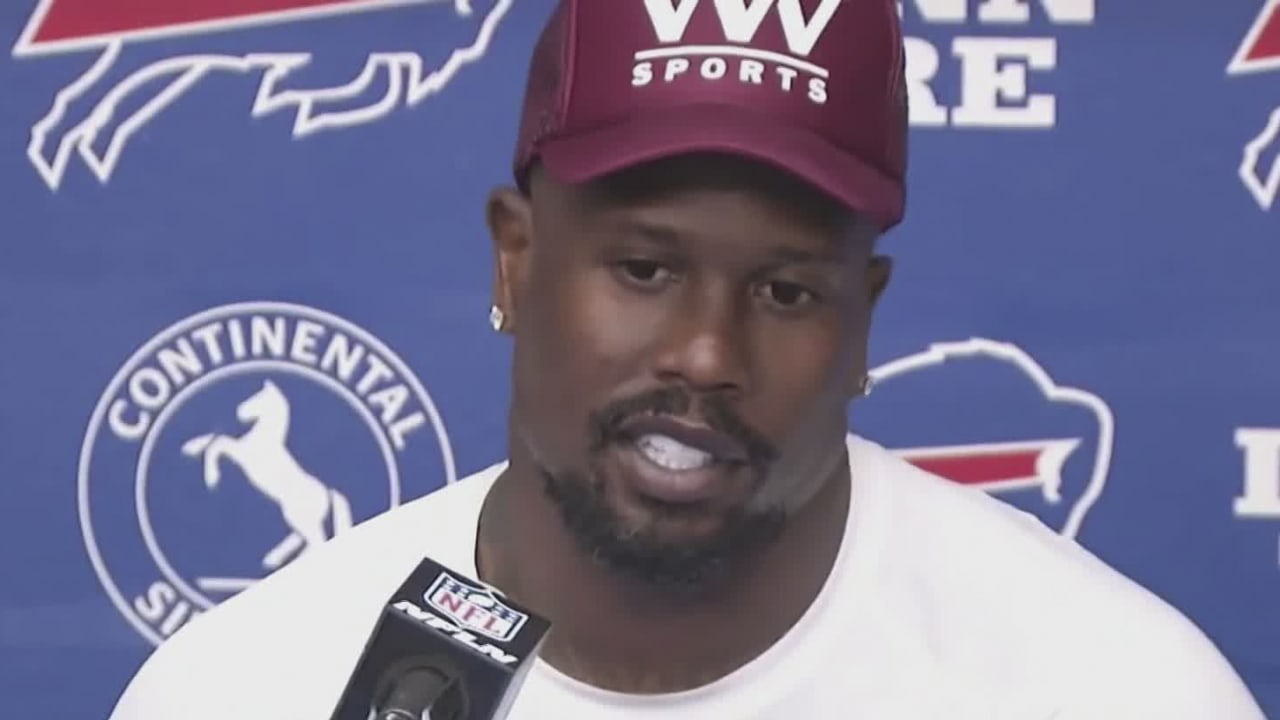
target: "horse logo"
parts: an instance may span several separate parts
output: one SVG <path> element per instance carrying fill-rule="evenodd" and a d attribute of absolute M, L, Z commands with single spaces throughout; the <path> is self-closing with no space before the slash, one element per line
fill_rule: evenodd
<path fill-rule="evenodd" d="M 457 479 L 445 424 L 422 382 L 398 353 L 376 336 L 346 319 L 302 304 L 260 301 L 218 306 L 181 319 L 148 339 L 124 362 L 103 392 L 91 416 L 80 456 L 78 508 L 88 558 L 112 604 L 143 638 L 158 646 L 195 617 L 246 590 L 360 524 Z"/>
<path fill-rule="evenodd" d="M 353 526 L 350 504 L 342 493 L 329 487 L 303 467 L 287 446 L 290 423 L 290 407 L 287 397 L 271 380 L 265 380 L 260 390 L 239 404 L 236 419 L 251 426 L 239 437 L 216 434 L 204 434 L 188 440 L 182 447 L 182 453 L 192 457 L 202 457 L 204 480 L 210 490 L 216 490 L 221 477 L 220 462 L 224 457 L 235 463 L 252 486 L 265 497 L 279 506 L 282 517 L 291 532 L 263 557 L 263 567 L 269 570 L 278 569 L 289 558 L 313 548 Z"/>

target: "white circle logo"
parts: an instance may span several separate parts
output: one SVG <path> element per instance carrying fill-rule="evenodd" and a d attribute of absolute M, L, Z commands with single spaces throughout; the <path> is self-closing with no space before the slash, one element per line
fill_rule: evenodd
<path fill-rule="evenodd" d="M 220 306 L 181 320 L 149 340 L 119 370 L 96 405 L 79 457 L 78 502 L 83 535 L 94 569 L 115 606 L 141 635 L 157 646 L 195 616 L 247 588 L 315 546 L 402 502 L 402 477 L 431 478 L 437 487 L 457 480 L 446 430 L 426 390 L 403 361 L 376 337 L 342 318 L 304 306 L 271 301 Z"/>

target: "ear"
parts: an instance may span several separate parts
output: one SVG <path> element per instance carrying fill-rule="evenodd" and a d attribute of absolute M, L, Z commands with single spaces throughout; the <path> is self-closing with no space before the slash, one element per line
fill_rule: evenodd
<path fill-rule="evenodd" d="M 865 271 L 865 282 L 868 295 L 865 311 L 867 314 L 865 331 L 869 333 L 870 317 L 891 278 L 893 266 L 893 260 L 887 256 L 871 254 L 868 259 Z M 859 339 L 858 359 L 852 374 L 848 379 L 847 397 L 851 399 L 863 396 L 865 388 L 862 383 L 870 381 L 867 377 L 867 339 L 865 335 Z"/>
<path fill-rule="evenodd" d="M 493 305 L 503 312 L 504 320 L 501 332 L 511 332 L 517 321 L 518 312 L 517 301 L 521 294 L 527 274 L 527 268 L 532 242 L 532 213 L 529 197 L 514 188 L 498 188 L 491 193 L 486 206 L 486 220 L 494 246 L 494 281 L 492 295 Z"/>
<path fill-rule="evenodd" d="M 892 258 L 877 253 L 877 246 L 881 239 L 882 233 L 875 223 L 864 215 L 855 213 L 850 220 L 852 224 L 849 233 L 856 262 L 865 262 L 864 283 L 867 293 L 867 312 L 874 310 L 877 303 L 889 283 L 893 268 Z"/>
<path fill-rule="evenodd" d="M 893 262 L 890 257 L 881 255 L 873 255 L 869 260 L 866 272 L 866 283 L 869 294 L 869 305 L 873 309 L 890 282 L 893 266 Z"/>

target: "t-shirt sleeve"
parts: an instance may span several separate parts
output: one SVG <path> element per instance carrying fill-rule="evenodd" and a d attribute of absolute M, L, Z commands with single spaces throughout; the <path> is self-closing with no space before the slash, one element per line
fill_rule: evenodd
<path fill-rule="evenodd" d="M 197 693 L 203 689 L 201 681 L 207 678 L 208 670 L 197 660 L 208 655 L 209 648 L 204 646 L 202 627 L 196 627 L 208 618 L 203 616 L 189 622 L 179 631 L 153 650 L 127 684 L 107 720 L 160 720 L 198 717 L 200 704 Z"/>
<path fill-rule="evenodd" d="M 172 697 L 178 690 L 165 680 L 167 674 L 163 666 L 166 658 L 153 654 L 143 664 L 128 683 L 107 720 L 160 720 L 167 717 L 182 717 L 180 709 L 174 706 Z"/>
<path fill-rule="evenodd" d="M 1168 617 L 1156 632 L 1136 632 L 1133 636 L 1133 647 L 1107 662 L 1099 662 L 1100 672 L 1094 679 L 1094 691 L 1082 690 L 1080 696 L 1066 699 L 1067 707 L 1050 720 L 1100 720 L 1104 718 L 1150 718 L 1162 720 L 1267 720 L 1256 700 L 1240 676 L 1219 649 L 1189 619 Z"/>

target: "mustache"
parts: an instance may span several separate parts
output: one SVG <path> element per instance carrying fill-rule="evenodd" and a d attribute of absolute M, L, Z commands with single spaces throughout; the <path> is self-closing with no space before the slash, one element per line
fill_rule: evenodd
<path fill-rule="evenodd" d="M 688 415 L 695 406 L 695 396 L 680 386 L 659 388 L 612 402 L 592 413 L 589 420 L 592 453 L 601 450 L 610 444 L 626 438 L 622 428 L 628 420 L 638 415 Z M 710 394 L 696 403 L 700 419 L 710 428 L 735 440 L 745 448 L 749 463 L 758 467 L 772 463 L 778 457 L 779 451 L 767 438 L 743 420 L 723 396 Z"/>

